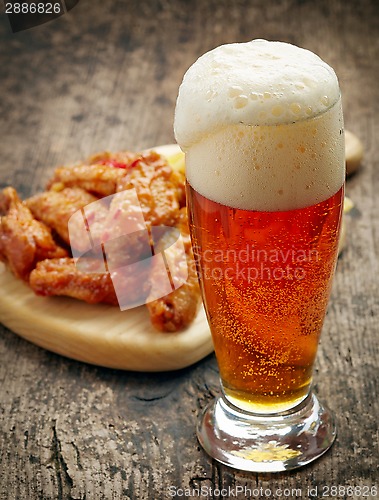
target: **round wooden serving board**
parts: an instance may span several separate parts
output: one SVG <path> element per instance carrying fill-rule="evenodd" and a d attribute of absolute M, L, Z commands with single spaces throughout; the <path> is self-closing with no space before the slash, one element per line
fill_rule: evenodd
<path fill-rule="evenodd" d="M 200 311 L 192 325 L 179 333 L 160 333 L 151 325 L 147 309 L 143 306 L 122 312 L 116 307 L 101 304 L 91 305 L 73 299 L 61 297 L 38 297 L 25 283 L 15 278 L 0 262 L 0 322 L 25 339 L 39 346 L 54 352 L 80 361 L 111 368 L 141 371 L 163 371 L 180 369 L 195 363 L 213 351 L 213 347 L 208 325 L 203 307 Z M 178 152 L 178 146 L 170 145 L 154 148 L 158 153 L 169 156 Z"/>

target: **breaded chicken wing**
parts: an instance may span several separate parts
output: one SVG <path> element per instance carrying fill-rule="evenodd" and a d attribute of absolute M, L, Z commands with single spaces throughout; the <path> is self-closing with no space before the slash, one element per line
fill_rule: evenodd
<path fill-rule="evenodd" d="M 68 222 L 71 216 L 76 212 L 87 205 L 97 200 L 97 198 L 79 187 L 74 187 L 70 188 L 65 188 L 60 191 L 52 190 L 40 193 L 25 200 L 25 203 L 37 219 L 42 221 L 59 235 L 65 243 L 70 244 L 68 226 Z"/>
<path fill-rule="evenodd" d="M 188 273 L 187 281 L 181 286 L 169 294 L 157 300 L 150 302 L 150 298 L 158 295 L 160 285 L 165 278 L 162 274 L 162 268 L 157 266 L 153 268 L 151 278 L 152 284 L 149 297 L 147 299 L 147 307 L 149 311 L 151 321 L 154 327 L 161 331 L 170 332 L 178 331 L 186 327 L 194 320 L 201 302 L 201 297 L 190 238 L 186 208 L 181 208 L 176 226 L 181 233 L 187 260 L 186 265 L 187 269 L 183 268 L 183 261 L 181 257 L 180 246 L 172 245 L 173 241 L 161 241 L 157 249 L 165 247 L 166 261 L 168 262 L 171 273 L 171 279 L 176 287 L 175 280 L 180 279 Z M 172 239 L 172 235 L 168 234 L 168 240 Z"/>
<path fill-rule="evenodd" d="M 36 265 L 38 261 L 46 259 L 66 256 L 68 253 L 55 242 L 48 227 L 43 223 L 35 220 L 28 207 L 23 204 L 19 198 L 14 188 L 8 187 L 3 190 L 0 194 L 0 213 L 4 214 L 0 219 L 0 260 L 4 261 L 8 265 L 15 276 L 26 281 L 29 279 L 29 275 Z"/>
<path fill-rule="evenodd" d="M 135 164 L 127 171 L 126 175 L 118 181 L 117 191 L 134 188 L 136 190 L 145 220 L 150 222 L 153 225 L 163 225 L 174 226 L 178 217 L 178 210 L 185 204 L 184 183 L 184 176 L 179 172 L 174 172 L 165 159 L 154 151 L 140 156 L 140 158 L 135 160 Z"/>

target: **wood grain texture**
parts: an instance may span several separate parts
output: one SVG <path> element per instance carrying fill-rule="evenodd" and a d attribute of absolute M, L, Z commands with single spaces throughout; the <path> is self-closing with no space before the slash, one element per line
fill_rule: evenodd
<path fill-rule="evenodd" d="M 338 438 L 332 449 L 322 459 L 296 472 L 273 475 L 243 474 L 212 462 L 200 449 L 194 436 L 198 411 L 219 391 L 217 367 L 213 355 L 187 369 L 172 373 L 148 374 L 104 369 L 72 361 L 41 349 L 17 337 L 5 327 L 0 327 L 0 499 L 171 499 L 170 488 L 208 488 L 208 498 L 219 498 L 210 488 L 263 488 L 274 492 L 278 488 L 302 488 L 297 498 L 307 498 L 307 487 L 318 487 L 319 499 L 325 487 L 336 485 L 378 486 L 378 426 L 379 402 L 378 364 L 379 270 L 379 167 L 378 163 L 379 111 L 379 3 L 375 0 L 317 0 L 266 0 L 192 0 L 120 1 L 82 0 L 69 13 L 48 24 L 12 35 L 6 17 L 0 16 L 0 51 L 1 69 L 0 132 L 1 142 L 0 185 L 13 184 L 25 197 L 43 187 L 55 165 L 71 162 L 102 149 L 141 148 L 173 142 L 172 121 L 178 86 L 185 70 L 200 54 L 222 43 L 260 38 L 285 40 L 313 50 L 335 68 L 342 88 L 346 127 L 361 138 L 365 147 L 364 167 L 347 182 L 347 193 L 356 205 L 349 219 L 348 244 L 339 262 L 333 293 L 324 328 L 315 375 L 315 389 L 337 414 Z M 355 498 L 343 493 L 336 498 Z M 254 498 L 270 498 L 263 493 Z"/>
<path fill-rule="evenodd" d="M 143 306 L 122 311 L 117 307 L 104 304 L 91 305 L 68 297 L 39 297 L 23 282 L 15 277 L 0 262 L 0 281 L 2 285 L 2 295 L 0 295 L 0 319 L 4 325 L 25 339 L 41 347 L 76 360 L 110 368 L 149 372 L 176 370 L 189 366 L 213 352 L 213 345 L 204 309 L 200 309 L 194 321 L 186 328 L 177 332 L 159 332 L 152 325 L 147 308 Z"/>

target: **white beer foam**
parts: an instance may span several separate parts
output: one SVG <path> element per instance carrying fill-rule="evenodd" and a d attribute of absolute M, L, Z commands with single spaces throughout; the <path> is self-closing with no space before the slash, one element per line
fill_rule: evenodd
<path fill-rule="evenodd" d="M 175 132 L 178 143 L 185 150 L 208 134 L 227 124 L 266 125 L 299 121 L 321 113 L 327 109 L 338 100 L 339 94 L 338 80 L 332 68 L 311 52 L 283 42 L 271 42 L 264 40 L 255 40 L 246 43 L 223 45 L 201 56 L 188 70 L 180 87 L 177 102 L 175 121 Z"/>
<path fill-rule="evenodd" d="M 178 143 L 186 153 L 186 168 L 188 181 L 198 192 L 215 201 L 238 208 L 260 210 L 289 210 L 311 205 L 326 199 L 339 190 L 345 178 L 343 126 L 338 81 L 334 71 L 316 55 L 306 50 L 284 43 L 256 40 L 243 44 L 224 45 L 200 57 L 187 72 L 180 87 L 175 116 L 175 132 Z"/>

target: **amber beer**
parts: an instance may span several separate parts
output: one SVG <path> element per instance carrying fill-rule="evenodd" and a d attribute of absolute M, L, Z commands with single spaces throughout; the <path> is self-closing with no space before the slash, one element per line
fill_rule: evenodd
<path fill-rule="evenodd" d="M 235 124 L 222 128 L 190 148 L 186 154 L 189 204 L 192 238 L 197 261 L 204 302 L 212 334 L 224 392 L 227 399 L 237 407 L 256 413 L 275 413 L 292 408 L 302 401 L 309 393 L 315 356 L 328 301 L 337 257 L 344 184 L 341 100 L 339 100 L 324 112 L 297 122 L 255 126 Z M 202 158 L 207 158 L 207 151 L 209 157 L 217 159 L 213 167 L 200 168 Z"/>
<path fill-rule="evenodd" d="M 309 391 L 318 341 L 327 305 L 338 248 L 338 235 L 343 199 L 343 188 L 325 201 L 302 209 L 272 212 L 235 209 L 207 199 L 188 185 L 188 197 L 192 212 L 191 228 L 195 253 L 197 258 L 204 300 L 211 328 L 225 396 L 238 407 L 258 413 L 277 412 L 293 406 L 305 398 Z"/>
<path fill-rule="evenodd" d="M 223 394 L 208 405 L 199 417 L 197 435 L 202 446 L 213 458 L 238 469 L 260 472 L 288 470 L 304 465 L 325 453 L 335 439 L 336 429 L 332 414 L 311 391 L 312 372 L 337 258 L 345 173 L 343 119 L 338 80 L 332 68 L 316 55 L 306 50 L 281 42 L 254 40 L 245 43 L 220 46 L 201 56 L 186 72 L 179 90 L 175 114 L 175 137 L 185 154 L 190 224 L 192 239 L 204 302 L 221 377 Z"/>

